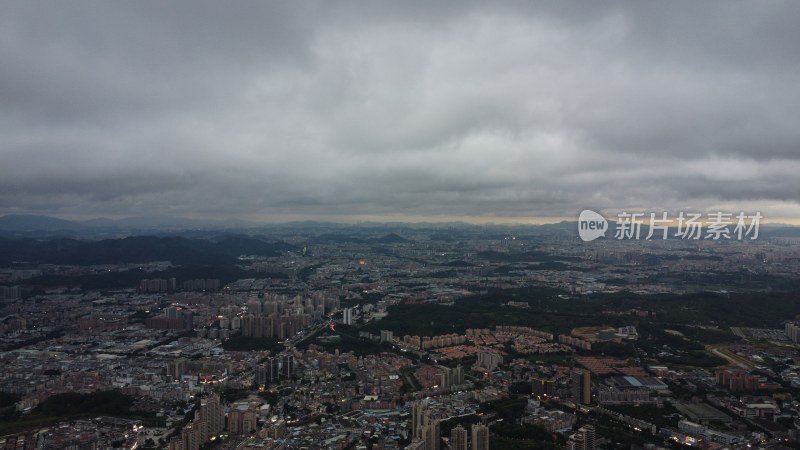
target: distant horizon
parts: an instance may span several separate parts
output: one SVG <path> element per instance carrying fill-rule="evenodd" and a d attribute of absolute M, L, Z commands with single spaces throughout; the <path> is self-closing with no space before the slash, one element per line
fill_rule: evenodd
<path fill-rule="evenodd" d="M 237 226 L 256 227 L 263 225 L 280 225 L 305 222 L 315 222 L 323 224 L 349 225 L 370 224 L 407 224 L 412 225 L 461 224 L 479 226 L 497 225 L 501 226 L 550 225 L 577 222 L 577 214 L 572 217 L 532 217 L 528 218 L 512 217 L 466 217 L 462 216 L 454 217 L 430 216 L 424 217 L 370 216 L 362 215 L 348 218 L 325 216 L 310 216 L 268 220 L 232 218 L 221 219 L 184 216 L 155 215 L 108 217 L 61 216 L 37 213 L 0 213 L 0 219 L 7 217 L 37 217 L 67 221 L 83 225 L 87 222 L 107 220 L 113 222 L 136 221 L 187 221 L 211 224 L 240 224 Z M 800 226 L 800 218 L 788 218 L 784 217 L 774 218 L 765 217 L 761 221 L 761 225 L 781 226 Z M 617 217 L 613 215 L 603 215 L 606 219 L 613 221 Z"/>

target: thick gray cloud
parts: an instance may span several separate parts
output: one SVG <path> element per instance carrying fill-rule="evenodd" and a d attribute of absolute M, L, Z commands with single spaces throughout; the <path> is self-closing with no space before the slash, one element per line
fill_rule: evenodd
<path fill-rule="evenodd" d="M 800 26 L 800 3 L 770 0 L 759 2 L 430 2 L 271 2 L 224 4 L 217 2 L 19 2 L 0 5 L 0 212 L 41 212 L 70 217 L 166 214 L 223 218 L 377 218 L 408 219 L 572 217 L 582 206 L 608 210 L 759 209 L 774 217 L 800 217 Z"/>

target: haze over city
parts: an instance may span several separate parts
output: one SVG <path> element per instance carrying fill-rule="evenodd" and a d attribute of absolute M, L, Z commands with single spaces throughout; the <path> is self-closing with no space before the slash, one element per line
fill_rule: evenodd
<path fill-rule="evenodd" d="M 228 5 L 211 2 L 59 3 L 28 1 L 3 5 L 0 20 L 2 75 L 0 82 L 0 214 L 42 214 L 71 219 L 157 215 L 278 222 L 294 220 L 385 221 L 552 222 L 575 217 L 579 209 L 671 211 L 761 211 L 768 220 L 794 223 L 799 216 L 798 54 L 800 5 L 793 2 L 605 2 L 599 5 L 573 2 L 301 2 Z"/>

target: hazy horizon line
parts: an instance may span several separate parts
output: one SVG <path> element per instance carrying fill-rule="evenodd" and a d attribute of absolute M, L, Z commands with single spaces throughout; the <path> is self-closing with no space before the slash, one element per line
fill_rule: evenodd
<path fill-rule="evenodd" d="M 44 217 L 72 222 L 81 223 L 102 220 L 117 222 L 140 220 L 164 220 L 218 223 L 247 224 L 254 226 L 289 224 L 299 222 L 316 222 L 343 225 L 355 225 L 366 223 L 389 224 L 393 223 L 410 224 L 437 224 L 460 223 L 479 226 L 484 225 L 551 225 L 566 222 L 578 222 L 577 211 L 575 216 L 463 216 L 449 215 L 445 216 L 385 214 L 367 215 L 363 214 L 349 215 L 327 215 L 323 216 L 305 215 L 275 215 L 268 217 L 257 217 L 251 216 L 222 218 L 205 216 L 175 216 L 160 214 L 148 216 L 91 216 L 59 215 L 36 213 L 18 213 L 0 213 L 0 217 L 13 216 Z M 792 217 L 763 217 L 761 223 L 767 225 L 779 225 L 800 226 L 800 218 Z M 608 215 L 601 212 L 602 216 L 611 221 L 616 220 L 616 215 Z M 646 218 L 642 224 L 647 224 Z"/>

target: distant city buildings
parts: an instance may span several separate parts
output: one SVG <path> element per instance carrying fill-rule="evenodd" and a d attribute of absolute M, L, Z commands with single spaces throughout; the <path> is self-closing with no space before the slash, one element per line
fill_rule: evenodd
<path fill-rule="evenodd" d="M 794 343 L 800 343 L 800 325 L 796 322 L 787 322 L 785 325 L 785 332 L 787 337 Z"/>
<path fill-rule="evenodd" d="M 455 334 L 446 334 L 448 335 L 430 336 L 426 336 L 422 337 L 405 335 L 402 340 L 403 343 L 417 349 L 428 350 L 462 344 L 466 342 L 466 336 Z"/>
<path fill-rule="evenodd" d="M 194 317 L 192 312 L 184 308 L 172 306 L 165 309 L 162 315 L 146 319 L 144 324 L 149 328 L 163 330 L 183 330 L 188 331 L 193 329 L 194 323 Z"/>
<path fill-rule="evenodd" d="M 220 415 L 208 393 L 245 390 L 247 400 L 220 402 L 230 445 L 246 450 L 303 447 L 399 449 L 405 441 L 411 449 L 441 449 L 441 419 L 479 415 L 486 403 L 505 399 L 529 382 L 533 395 L 516 423 L 569 437 L 571 449 L 596 448 L 594 431 L 585 423 L 601 424 L 605 439 L 616 440 L 615 430 L 640 429 L 644 440 L 658 430 L 646 415 L 652 408 L 616 408 L 612 405 L 673 405 L 663 409 L 678 424 L 678 415 L 690 419 L 661 434 L 685 443 L 714 442 L 730 446 L 735 436 L 756 446 L 780 444 L 800 436 L 795 425 L 800 412 L 791 393 L 800 386 L 796 346 L 787 344 L 800 338 L 800 325 L 776 314 L 771 329 L 731 329 L 741 340 L 728 346 L 741 362 L 752 361 L 757 370 L 691 368 L 677 362 L 700 341 L 707 330 L 674 324 L 679 333 L 661 343 L 651 324 L 663 326 L 655 311 L 670 307 L 642 300 L 643 293 L 683 290 L 686 283 L 659 282 L 650 260 L 659 260 L 678 276 L 685 266 L 691 275 L 709 266 L 708 256 L 729 258 L 746 265 L 747 252 L 785 252 L 780 248 L 617 248 L 618 242 L 596 242 L 601 257 L 632 264 L 605 268 L 599 258 L 586 258 L 586 245 L 572 249 L 564 236 L 540 248 L 576 268 L 597 267 L 597 272 L 532 269 L 528 263 L 513 263 L 514 276 L 507 276 L 508 261 L 481 260 L 481 251 L 502 259 L 494 241 L 437 242 L 424 235 L 414 245 L 396 246 L 390 255 L 363 244 L 309 243 L 306 256 L 299 257 L 299 246 L 277 256 L 240 258 L 238 262 L 262 273 L 228 283 L 222 291 L 210 279 L 177 280 L 159 276 L 171 263 L 143 264 L 152 278 L 114 290 L 92 291 L 70 286 L 4 286 L 0 332 L 6 351 L 0 353 L 5 376 L 0 377 L 0 390 L 20 397 L 11 407 L 25 415 L 56 394 L 114 389 L 138 399 L 169 429 L 180 430 L 169 444 L 172 450 L 201 448 L 221 428 L 211 423 Z M 481 327 L 453 334 L 436 318 L 437 335 L 424 335 L 428 323 L 393 328 L 395 321 L 383 319 L 399 308 L 425 320 L 425 307 L 460 309 L 460 297 L 540 285 L 564 291 L 553 298 L 511 300 Z M 616 292 L 628 282 L 637 284 L 631 301 L 587 306 L 588 311 L 599 314 L 594 324 L 569 324 L 567 315 L 556 329 L 573 330 L 559 337 L 545 331 L 499 323 L 503 316 L 546 313 L 556 308 L 583 308 L 582 298 L 565 293 L 577 282 L 583 291 Z M 53 448 L 108 447 L 121 436 L 108 441 L 92 434 L 84 422 L 72 433 L 62 424 L 0 441 L 0 447 L 28 448 L 29 442 L 46 442 Z M 489 448 L 489 427 L 465 424 L 452 428 L 449 447 L 460 450 Z M 64 278 L 126 271 L 131 267 L 41 267 L 26 269 L 27 276 L 58 275 Z M 638 350 L 641 357 L 599 355 L 616 345 L 591 345 L 597 341 L 618 342 Z M 756 266 L 790 279 L 786 269 L 798 259 L 788 252 L 774 266 Z M 352 270 L 352 251 L 370 257 L 369 278 Z M 11 268 L 2 283 L 24 283 Z M 357 328 L 339 330 L 331 321 L 349 323 Z M 721 320 L 710 333 L 727 332 Z M 580 413 L 591 403 L 598 404 L 589 415 Z M 492 424 L 492 432 L 500 434 L 505 427 Z M 502 251 L 516 258 L 515 250 L 503 246 Z M 445 265 L 453 277 L 439 276 Z M 133 437 L 135 424 L 124 423 Z M 339 302 L 358 306 L 341 310 Z M 677 252 L 678 258 L 657 259 Z M 239 350 L 252 342 L 254 350 Z"/>
<path fill-rule="evenodd" d="M 531 415 L 522 418 L 522 424 L 532 424 L 540 427 L 551 433 L 565 433 L 570 432 L 576 422 L 576 418 L 575 414 L 565 412 L 558 410 L 548 410 L 540 407 L 536 407 Z"/>
<path fill-rule="evenodd" d="M 352 325 L 355 323 L 354 314 L 353 308 L 344 308 L 343 313 L 342 323 L 346 325 Z"/>
<path fill-rule="evenodd" d="M 502 363 L 503 359 L 499 353 L 487 351 L 478 352 L 478 356 L 476 364 L 480 367 L 482 367 L 490 371 L 494 370 Z"/>
<path fill-rule="evenodd" d="M 216 291 L 220 289 L 220 279 L 194 279 L 192 280 L 185 281 L 181 284 L 184 291 Z"/>
<path fill-rule="evenodd" d="M 0 300 L 19 300 L 22 296 L 22 290 L 20 286 L 0 286 Z"/>
<path fill-rule="evenodd" d="M 649 390 L 641 388 L 621 389 L 610 387 L 603 387 L 598 392 L 598 403 L 602 405 L 625 404 L 636 404 L 634 405 L 653 403 L 657 403 L 657 397 L 651 397 Z"/>
<path fill-rule="evenodd" d="M 265 315 L 262 314 L 256 315 L 249 314 L 241 318 L 241 330 L 243 336 L 252 337 L 260 337 L 275 338 L 282 340 L 294 335 L 306 327 L 311 323 L 311 318 L 308 314 L 289 315 L 285 314 L 281 315 L 277 314 Z"/>
<path fill-rule="evenodd" d="M 439 386 L 445 388 L 450 388 L 454 386 L 458 386 L 464 384 L 464 372 L 463 368 L 459 363 L 455 368 L 451 368 L 445 367 L 441 369 L 440 380 Z"/>
<path fill-rule="evenodd" d="M 128 324 L 128 317 L 123 315 L 89 315 L 78 319 L 77 323 L 80 334 L 86 334 L 99 333 L 124 329 Z"/>
<path fill-rule="evenodd" d="M 296 335 L 316 320 L 320 320 L 329 300 L 319 297 L 304 300 L 298 299 L 290 299 L 277 295 L 273 295 L 263 300 L 256 298 L 247 301 L 247 312 L 237 321 L 242 333 L 245 337 L 273 338 L 284 340 Z M 232 326 L 237 319 L 235 316 L 231 322 Z"/>
<path fill-rule="evenodd" d="M 754 391 L 759 389 L 760 379 L 758 376 L 750 374 L 743 370 L 729 369 L 723 369 L 715 371 L 715 377 L 716 381 L 719 385 L 723 386 L 732 392 Z"/>
<path fill-rule="evenodd" d="M 144 279 L 140 281 L 138 288 L 138 292 L 149 293 L 156 293 L 175 292 L 179 286 L 175 277 L 167 279 Z M 181 286 L 183 291 L 217 291 L 220 287 L 220 283 L 219 279 L 191 279 L 183 282 Z"/>
<path fill-rule="evenodd" d="M 591 350 L 591 344 L 589 341 L 567 335 L 558 335 L 558 342 L 563 344 L 568 345 L 584 350 Z"/>
<path fill-rule="evenodd" d="M 140 281 L 138 288 L 139 292 L 149 293 L 166 292 L 173 292 L 176 288 L 176 278 L 171 278 L 169 279 L 144 279 Z"/>
<path fill-rule="evenodd" d="M 258 365 L 256 369 L 256 384 L 259 386 L 265 386 L 279 381 L 281 377 L 281 361 L 279 357 L 270 357 L 266 359 L 265 363 Z M 291 372 L 288 368 L 286 372 Z"/>

